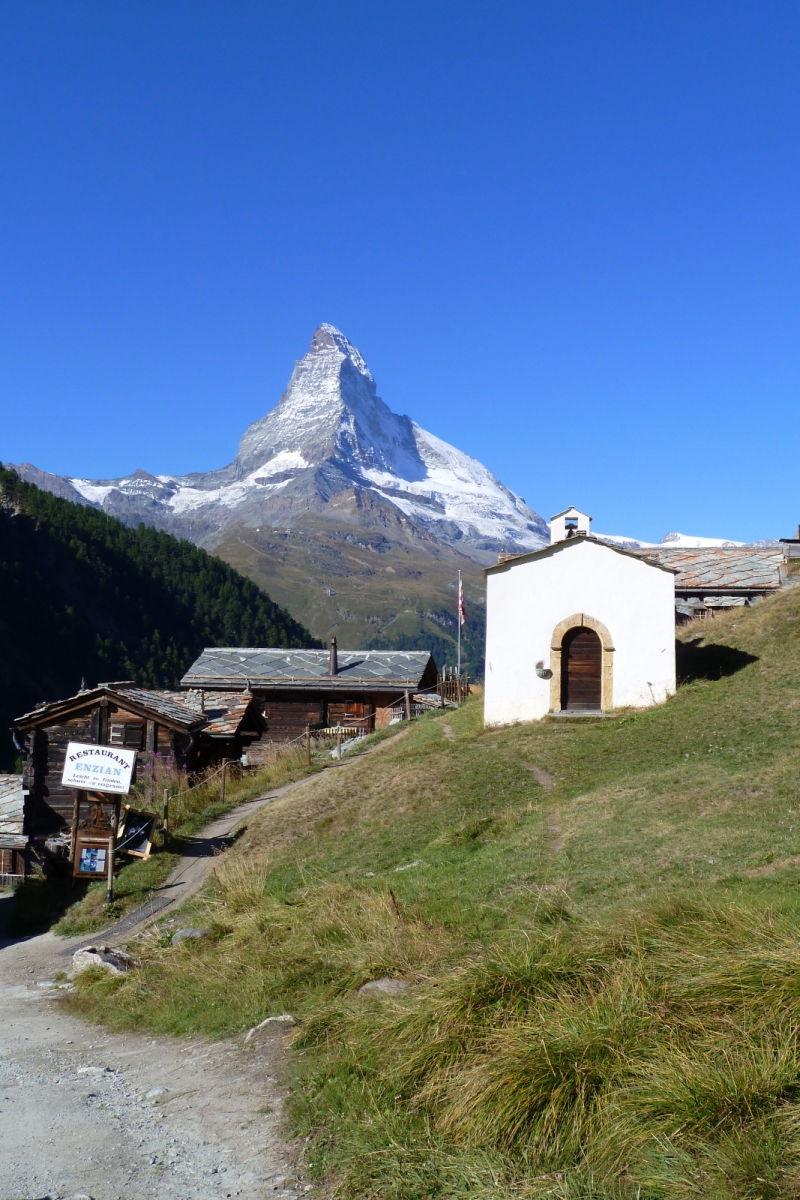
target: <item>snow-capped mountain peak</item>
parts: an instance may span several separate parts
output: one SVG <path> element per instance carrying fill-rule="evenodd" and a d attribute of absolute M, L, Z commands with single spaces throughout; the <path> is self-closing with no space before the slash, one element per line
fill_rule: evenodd
<path fill-rule="evenodd" d="M 222 470 L 187 476 L 151 476 L 141 470 L 124 479 L 100 481 L 47 476 L 26 464 L 21 472 L 34 482 L 113 513 L 130 522 L 143 520 L 211 546 L 233 525 L 287 524 L 292 511 L 325 510 L 332 496 L 349 492 L 371 493 L 377 501 L 390 504 L 414 524 L 469 553 L 537 548 L 550 540 L 546 523 L 477 461 L 430 433 L 406 416 L 394 413 L 378 395 L 376 383 L 363 357 L 341 331 L 326 322 L 314 332 L 308 353 L 297 361 L 285 391 L 277 405 L 244 432 L 234 461 Z"/>
<path fill-rule="evenodd" d="M 742 542 L 718 538 L 710 538 L 673 532 L 665 535 L 658 543 L 650 542 L 623 535 L 596 534 L 597 539 L 627 548 L 656 548 L 660 547 L 682 549 L 738 548 L 746 544 Z"/>
<path fill-rule="evenodd" d="M 360 353 L 341 332 L 331 325 L 323 324 L 314 334 L 308 354 L 297 362 L 286 390 L 276 407 L 248 428 L 241 440 L 236 460 L 237 467 L 244 471 L 271 459 L 275 454 L 290 448 L 299 449 L 310 463 L 317 465 L 334 456 L 359 468 L 383 469 L 402 478 L 422 478 L 425 468 L 417 455 L 410 418 L 394 414 L 377 394 L 375 381 Z"/>

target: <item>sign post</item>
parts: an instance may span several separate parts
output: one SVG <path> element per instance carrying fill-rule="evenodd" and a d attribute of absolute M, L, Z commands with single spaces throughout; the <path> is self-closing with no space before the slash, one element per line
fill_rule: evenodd
<path fill-rule="evenodd" d="M 113 901 L 114 860 L 120 813 L 120 796 L 128 793 L 136 761 L 136 751 L 113 747 L 70 742 L 67 747 L 62 777 L 62 785 L 76 789 L 75 813 L 72 846 L 73 877 L 102 878 L 105 874 L 107 881 L 107 904 Z M 82 797 L 88 800 L 88 792 L 96 793 L 98 801 L 93 804 L 86 828 L 80 829 L 80 810 Z M 113 804 L 113 812 L 107 815 L 102 807 Z"/>
<path fill-rule="evenodd" d="M 109 852 L 108 875 L 106 904 L 111 904 L 113 900 L 114 864 L 117 836 L 119 831 L 121 799 L 118 796 L 115 801 L 115 809 L 111 834 L 109 841 Z"/>

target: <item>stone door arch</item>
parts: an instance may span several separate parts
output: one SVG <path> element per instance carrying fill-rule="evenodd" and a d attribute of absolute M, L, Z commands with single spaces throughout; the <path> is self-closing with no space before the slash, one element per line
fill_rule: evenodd
<path fill-rule="evenodd" d="M 551 648 L 550 711 L 561 711 L 562 685 L 562 651 L 565 635 L 570 631 L 583 628 L 591 630 L 598 635 L 601 645 L 601 672 L 600 705 L 601 711 L 611 711 L 613 707 L 613 668 L 614 646 L 609 632 L 603 623 L 584 613 L 576 613 L 558 623 L 553 632 L 551 639 Z"/>

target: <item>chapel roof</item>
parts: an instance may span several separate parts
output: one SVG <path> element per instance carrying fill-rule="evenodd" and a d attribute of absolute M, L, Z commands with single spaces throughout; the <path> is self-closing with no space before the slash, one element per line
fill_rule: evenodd
<path fill-rule="evenodd" d="M 587 516 L 589 521 L 593 521 L 591 517 L 577 509 L 573 506 L 569 506 L 568 508 L 551 516 L 550 520 L 554 521 L 563 516 L 565 517 L 573 515 L 578 516 Z"/>
<path fill-rule="evenodd" d="M 498 563 L 484 569 L 484 575 L 495 573 L 508 566 L 513 566 L 520 562 L 527 562 L 561 552 L 568 547 L 590 543 L 617 554 L 638 559 L 655 568 L 676 574 L 676 568 L 667 563 L 663 563 L 641 553 L 620 547 L 586 533 L 579 533 L 574 536 L 551 544 L 536 550 L 518 554 L 507 554 L 501 553 L 498 557 Z"/>

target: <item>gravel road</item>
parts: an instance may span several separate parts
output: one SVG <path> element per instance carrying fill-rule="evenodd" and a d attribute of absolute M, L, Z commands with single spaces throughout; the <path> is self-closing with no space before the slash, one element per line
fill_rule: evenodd
<path fill-rule="evenodd" d="M 88 1196 L 96 1200 L 140 1200 L 165 1197 L 190 1200 L 260 1200 L 264 1197 L 296 1197 L 312 1191 L 296 1173 L 297 1149 L 286 1144 L 280 1134 L 282 1092 L 278 1081 L 285 1052 L 281 1033 L 245 1045 L 242 1038 L 218 1043 L 109 1033 L 64 1013 L 52 974 L 64 968 L 64 941 L 48 934 L 0 949 L 0 1196 L 4 1200 L 36 1200 Z M 0 919 L 8 900 L 0 897 Z"/>
<path fill-rule="evenodd" d="M 48 934 L 20 941 L 4 939 L 11 895 L 0 895 L 0 1200 L 225 1200 L 236 1197 L 247 1200 L 315 1195 L 298 1166 L 300 1147 L 289 1144 L 280 1136 L 283 1095 L 281 1084 L 286 1035 L 279 1026 L 244 1043 L 244 1037 L 222 1042 L 111 1034 L 69 1015 L 59 1002 L 64 993 L 55 978 L 69 968 L 73 950 L 99 940 L 118 943 L 178 907 L 207 881 L 217 855 L 240 824 L 261 805 L 295 788 L 314 785 L 314 778 L 291 783 L 222 817 L 201 832 L 154 900 L 102 935 L 65 939 Z"/>

